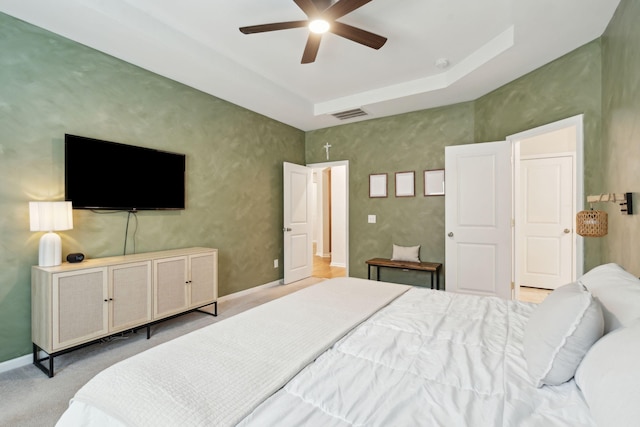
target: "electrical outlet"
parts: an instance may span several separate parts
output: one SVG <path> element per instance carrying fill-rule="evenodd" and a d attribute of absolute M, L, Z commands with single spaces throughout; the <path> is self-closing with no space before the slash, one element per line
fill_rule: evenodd
<path fill-rule="evenodd" d="M 278 268 L 279 266 L 279 261 L 278 259 L 274 259 L 273 265 L 274 263 L 274 268 Z"/>
<path fill-rule="evenodd" d="M 376 223 L 376 215 L 368 215 L 368 223 Z"/>

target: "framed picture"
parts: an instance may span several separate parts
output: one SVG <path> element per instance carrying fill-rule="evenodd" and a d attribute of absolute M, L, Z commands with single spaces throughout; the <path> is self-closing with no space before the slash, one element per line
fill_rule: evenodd
<path fill-rule="evenodd" d="M 369 198 L 387 198 L 387 173 L 381 173 L 379 174 L 369 174 Z"/>
<path fill-rule="evenodd" d="M 444 169 L 439 169 L 435 170 L 424 170 L 424 196 L 441 196 L 445 194 L 445 173 Z"/>
<path fill-rule="evenodd" d="M 408 172 L 396 172 L 395 177 L 395 193 L 396 197 L 411 197 L 415 196 L 415 171 L 410 171 Z"/>

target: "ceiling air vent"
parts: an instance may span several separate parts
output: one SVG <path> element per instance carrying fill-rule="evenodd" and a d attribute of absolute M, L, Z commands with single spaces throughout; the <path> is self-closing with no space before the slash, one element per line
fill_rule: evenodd
<path fill-rule="evenodd" d="M 331 115 L 340 120 L 346 120 L 351 119 L 357 117 L 364 116 L 368 115 L 365 111 L 359 108 L 355 108 L 357 109 L 353 109 L 335 113 Z"/>

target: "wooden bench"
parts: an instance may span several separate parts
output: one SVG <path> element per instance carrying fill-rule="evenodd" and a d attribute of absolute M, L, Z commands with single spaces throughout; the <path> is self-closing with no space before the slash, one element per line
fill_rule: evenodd
<path fill-rule="evenodd" d="M 435 276 L 435 289 L 439 290 L 439 275 L 442 265 L 441 263 L 425 262 L 397 261 L 381 258 L 374 258 L 366 261 L 368 265 L 368 279 L 371 279 L 371 267 L 376 267 L 376 276 L 378 281 L 380 281 L 380 267 L 401 269 L 407 271 L 409 270 L 431 272 L 431 289 L 434 289 L 434 274 Z"/>

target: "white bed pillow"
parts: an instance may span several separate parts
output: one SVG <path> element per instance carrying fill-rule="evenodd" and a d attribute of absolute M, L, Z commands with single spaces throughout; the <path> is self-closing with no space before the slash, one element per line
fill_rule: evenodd
<path fill-rule="evenodd" d="M 595 298 L 601 304 L 605 321 L 605 334 L 622 326 L 626 326 L 640 317 L 640 280 L 615 263 L 611 263 L 596 267 L 582 276 L 579 280 L 591 293 Z"/>
<path fill-rule="evenodd" d="M 528 371 L 537 388 L 546 385 L 559 385 L 571 379 L 582 359 L 591 346 L 602 336 L 604 323 L 602 312 L 600 306 L 580 283 L 575 282 L 556 289 L 533 311 L 525 327 L 524 340 L 524 354 L 527 364 Z"/>
<path fill-rule="evenodd" d="M 403 261 L 420 262 L 419 255 L 420 245 L 407 247 L 393 244 L 393 251 L 391 259 L 393 261 Z"/>
<path fill-rule="evenodd" d="M 594 344 L 584 358 L 575 375 L 577 385 L 581 389 L 592 415 L 598 426 L 604 427 L 613 426 L 619 427 L 640 425 L 640 321 L 636 321 L 629 326 L 621 328 L 607 335 Z"/>

